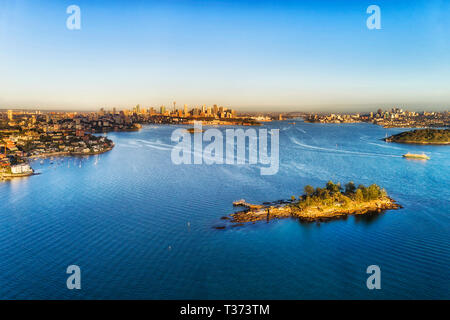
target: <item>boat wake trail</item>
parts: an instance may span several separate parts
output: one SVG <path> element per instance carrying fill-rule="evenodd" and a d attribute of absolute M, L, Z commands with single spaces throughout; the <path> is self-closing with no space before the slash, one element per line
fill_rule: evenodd
<path fill-rule="evenodd" d="M 367 144 L 369 144 L 374 145 L 379 147 L 391 149 L 402 150 L 401 148 L 387 145 L 379 144 L 371 142 L 367 142 Z"/>
<path fill-rule="evenodd" d="M 164 143 L 147 140 L 137 140 L 135 141 L 146 147 L 148 147 L 154 149 L 165 151 L 171 151 L 173 148 L 173 146 L 168 144 L 164 144 Z"/>
<path fill-rule="evenodd" d="M 360 140 L 366 142 L 368 144 L 374 145 L 379 147 L 393 149 L 402 150 L 402 148 L 397 147 L 390 145 L 388 145 L 388 143 L 383 144 L 379 143 L 375 143 L 370 141 L 371 140 L 373 140 L 369 138 L 371 137 L 366 136 L 362 136 L 361 135 Z"/>
<path fill-rule="evenodd" d="M 387 154 L 373 153 L 369 153 L 353 151 L 338 149 L 334 149 L 315 146 L 305 144 L 299 141 L 295 138 L 290 136 L 290 140 L 295 144 L 303 148 L 314 150 L 321 152 L 325 152 L 339 154 L 349 154 L 361 156 L 370 156 L 387 157 L 400 158 L 403 156 L 397 155 Z"/>
<path fill-rule="evenodd" d="M 304 130 L 299 128 L 296 128 L 296 130 L 305 134 L 308 133 Z"/>

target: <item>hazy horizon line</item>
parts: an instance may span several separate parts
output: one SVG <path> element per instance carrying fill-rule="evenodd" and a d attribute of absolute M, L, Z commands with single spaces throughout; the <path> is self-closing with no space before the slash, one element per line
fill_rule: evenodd
<path fill-rule="evenodd" d="M 358 113 L 375 111 L 379 109 L 385 110 L 389 110 L 393 108 L 398 108 L 410 111 L 424 111 L 445 112 L 450 110 L 448 106 L 435 106 L 412 105 L 397 103 L 385 103 L 375 104 L 371 103 L 366 105 L 355 104 L 327 105 L 329 104 L 317 105 L 291 106 L 258 106 L 252 105 L 239 107 L 222 104 L 217 104 L 217 106 L 223 106 L 244 113 L 256 113 L 260 112 L 269 113 L 293 113 L 297 112 L 302 113 Z M 100 106 L 96 108 L 83 107 L 79 108 L 67 107 L 50 107 L 8 106 L 0 106 L 0 111 L 14 110 L 15 111 L 37 111 L 60 112 L 97 112 L 102 108 L 106 111 L 112 111 L 115 107 L 116 111 L 129 110 L 138 105 L 142 108 L 147 109 L 153 107 L 156 111 L 160 106 L 164 106 L 169 110 L 173 109 L 172 104 L 165 104 L 145 105 L 139 103 L 122 107 Z M 204 105 L 211 106 L 214 104 L 194 104 L 187 107 L 190 108 L 200 107 Z M 176 109 L 183 108 L 184 104 L 179 104 Z"/>

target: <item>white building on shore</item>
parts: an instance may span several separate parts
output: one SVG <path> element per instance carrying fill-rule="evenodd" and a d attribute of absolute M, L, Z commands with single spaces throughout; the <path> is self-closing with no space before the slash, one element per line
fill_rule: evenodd
<path fill-rule="evenodd" d="M 11 173 L 14 174 L 29 174 L 33 172 L 33 170 L 30 166 L 29 164 L 20 164 L 16 165 L 12 165 L 11 168 Z"/>

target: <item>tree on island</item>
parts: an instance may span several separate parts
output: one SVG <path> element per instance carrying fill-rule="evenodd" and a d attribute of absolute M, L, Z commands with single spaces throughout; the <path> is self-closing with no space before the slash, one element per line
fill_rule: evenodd
<path fill-rule="evenodd" d="M 334 184 L 331 180 L 327 182 L 326 187 L 327 190 L 332 193 L 339 193 L 341 189 L 341 187 L 340 183 Z"/>
<path fill-rule="evenodd" d="M 363 200 L 368 200 L 368 193 L 367 189 L 364 185 L 361 184 L 358 186 L 358 190 L 360 190 L 362 194 L 363 198 Z"/>
<path fill-rule="evenodd" d="M 304 189 L 305 195 L 299 196 L 299 200 L 293 204 L 302 209 L 312 206 L 317 207 L 323 206 L 327 207 L 331 206 L 348 207 L 353 202 L 366 202 L 374 200 L 381 199 L 387 195 L 385 190 L 380 188 L 377 184 L 373 184 L 368 187 L 360 184 L 357 188 L 352 180 L 345 185 L 345 192 L 341 193 L 342 188 L 340 183 L 333 183 L 332 181 L 328 181 L 325 188 L 318 187 L 315 189 L 309 185 L 305 186 Z M 292 197 L 292 202 L 294 202 L 294 197 Z"/>
<path fill-rule="evenodd" d="M 314 196 L 318 197 L 320 199 L 324 199 L 329 195 L 327 189 L 323 188 L 317 187 L 314 193 Z"/>
<path fill-rule="evenodd" d="M 359 188 L 358 188 L 355 193 L 355 201 L 360 202 L 362 202 L 364 199 L 364 197 L 361 189 Z"/>
<path fill-rule="evenodd" d="M 345 186 L 345 193 L 348 194 L 353 194 L 355 192 L 356 188 L 356 187 L 353 181 L 348 182 Z"/>
<path fill-rule="evenodd" d="M 307 185 L 304 187 L 304 191 L 307 196 L 311 196 L 314 192 L 314 187 L 311 186 L 311 185 Z"/>

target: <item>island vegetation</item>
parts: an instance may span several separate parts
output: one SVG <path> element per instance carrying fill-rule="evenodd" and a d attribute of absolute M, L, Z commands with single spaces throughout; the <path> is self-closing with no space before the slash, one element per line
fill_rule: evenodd
<path fill-rule="evenodd" d="M 224 219 L 228 219 L 232 222 L 237 223 L 292 217 L 307 221 L 319 221 L 345 216 L 351 214 L 364 214 L 384 211 L 390 209 L 397 209 L 401 207 L 392 199 L 387 195 L 386 191 L 377 185 L 373 184 L 367 187 L 363 185 L 356 186 L 352 181 L 348 182 L 343 188 L 340 183 L 334 183 L 330 180 L 323 189 L 319 187 L 315 188 L 309 185 L 304 187 L 304 194 L 297 197 L 293 195 L 290 200 L 280 200 L 273 202 L 267 202 L 260 205 L 255 205 L 247 203 L 243 199 L 232 203 L 236 206 L 243 206 L 245 209 L 232 214 Z"/>
<path fill-rule="evenodd" d="M 414 144 L 428 144 L 443 145 L 450 144 L 450 129 L 419 129 L 410 131 L 403 132 L 383 139 L 387 142 L 405 143 Z"/>

